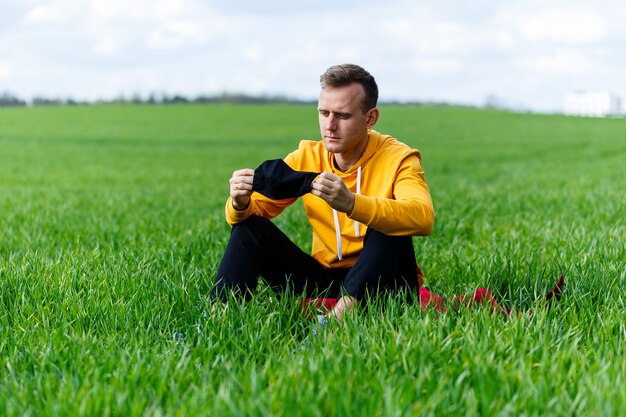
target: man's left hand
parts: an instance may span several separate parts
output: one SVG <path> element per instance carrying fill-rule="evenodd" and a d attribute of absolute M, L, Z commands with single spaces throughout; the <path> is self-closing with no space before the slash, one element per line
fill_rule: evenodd
<path fill-rule="evenodd" d="M 347 187 L 342 179 L 338 176 L 329 172 L 322 172 L 316 180 L 312 184 L 312 188 L 311 193 L 321 198 L 328 203 L 331 207 L 340 212 L 351 213 L 354 207 L 355 195 Z"/>

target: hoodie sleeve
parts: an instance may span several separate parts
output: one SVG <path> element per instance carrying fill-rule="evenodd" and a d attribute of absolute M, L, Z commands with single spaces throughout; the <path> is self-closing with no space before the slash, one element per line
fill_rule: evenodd
<path fill-rule="evenodd" d="M 232 226 L 245 220 L 252 215 L 260 216 L 271 219 L 277 216 L 287 207 L 297 200 L 296 198 L 291 199 L 275 200 L 270 199 L 256 192 L 251 195 L 250 203 L 246 209 L 242 211 L 236 210 L 233 206 L 231 197 L 228 198 L 225 208 L 226 221 Z"/>
<path fill-rule="evenodd" d="M 429 190 L 419 158 L 419 154 L 415 152 L 410 154 L 403 159 L 398 167 L 393 185 L 393 198 L 384 198 L 361 195 L 355 195 L 355 202 L 353 210 L 349 215 L 350 218 L 391 236 L 419 235 L 425 236 L 431 233 L 434 223 L 434 210 Z"/>

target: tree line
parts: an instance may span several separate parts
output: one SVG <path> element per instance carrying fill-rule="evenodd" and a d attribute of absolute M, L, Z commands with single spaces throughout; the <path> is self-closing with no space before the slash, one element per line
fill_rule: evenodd
<path fill-rule="evenodd" d="M 33 97 L 31 101 L 27 101 L 9 92 L 0 93 L 0 107 L 41 106 L 66 106 L 100 104 L 170 104 L 193 103 L 237 103 L 248 104 L 271 103 L 279 104 L 296 103 L 308 104 L 316 102 L 313 100 L 299 100 L 280 95 L 251 95 L 235 93 L 224 93 L 217 95 L 201 95 L 194 97 L 190 97 L 179 94 L 170 95 L 166 94 L 151 94 L 146 97 L 136 94 L 129 96 L 122 95 L 109 99 L 99 99 L 91 101 L 87 100 L 76 100 L 72 98 L 54 98 L 38 96 Z"/>
<path fill-rule="evenodd" d="M 223 93 L 216 95 L 201 95 L 194 97 L 190 97 L 180 94 L 161 94 L 153 93 L 147 96 L 135 94 L 129 96 L 121 95 L 110 99 L 78 100 L 70 97 L 66 98 L 55 98 L 36 96 L 29 101 L 23 99 L 9 92 L 2 92 L 0 96 L 0 107 L 29 107 L 58 106 L 95 105 L 108 104 L 118 105 L 125 104 L 165 105 L 178 104 L 201 104 L 222 103 L 245 104 L 317 104 L 317 99 L 296 99 L 281 95 L 251 95 L 240 93 Z M 470 105 L 441 101 L 401 101 L 387 100 L 379 104 L 394 105 L 400 105 L 450 107 L 475 107 Z M 491 108 L 502 108 L 489 101 L 484 107 Z"/>

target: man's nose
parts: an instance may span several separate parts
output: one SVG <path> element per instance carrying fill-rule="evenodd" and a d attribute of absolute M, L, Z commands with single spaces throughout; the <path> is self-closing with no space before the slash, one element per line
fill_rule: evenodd
<path fill-rule="evenodd" d="M 331 131 L 336 129 L 336 120 L 334 116 L 330 115 L 329 115 L 326 121 L 326 129 Z"/>

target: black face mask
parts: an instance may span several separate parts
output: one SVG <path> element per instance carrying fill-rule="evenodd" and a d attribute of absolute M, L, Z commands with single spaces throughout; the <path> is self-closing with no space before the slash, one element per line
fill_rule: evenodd
<path fill-rule="evenodd" d="M 253 181 L 253 191 L 258 192 L 271 199 L 277 199 L 296 198 L 305 194 L 311 191 L 311 182 L 320 174 L 315 172 L 305 172 L 295 171 L 288 166 L 282 159 L 266 160 L 255 169 Z"/>

